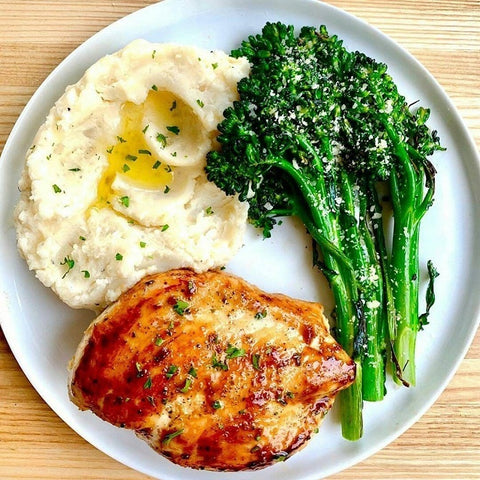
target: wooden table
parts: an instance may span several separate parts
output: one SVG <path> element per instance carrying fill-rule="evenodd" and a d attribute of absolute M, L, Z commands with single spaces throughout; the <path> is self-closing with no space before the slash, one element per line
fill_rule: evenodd
<path fill-rule="evenodd" d="M 0 0 L 0 150 L 4 146 L 6 139 L 23 107 L 50 71 L 70 52 L 93 34 L 118 18 L 154 2 L 143 0 L 81 0 Z M 331 4 L 338 6 L 378 27 L 418 58 L 440 82 L 456 105 L 480 147 L 480 2 L 476 0 L 402 0 L 393 2 L 376 0 L 329 0 Z M 449 386 L 430 410 L 420 421 L 389 446 L 365 461 L 331 478 L 336 479 L 480 479 L 480 334 L 477 335 L 467 355 Z M 0 330 L 0 479 L 79 479 L 138 479 L 147 478 L 114 461 L 88 444 L 59 419 L 42 400 L 23 375 Z"/>

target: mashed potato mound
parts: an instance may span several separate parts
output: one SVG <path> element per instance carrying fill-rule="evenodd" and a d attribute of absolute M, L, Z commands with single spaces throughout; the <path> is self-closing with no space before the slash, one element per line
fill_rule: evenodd
<path fill-rule="evenodd" d="M 21 195 L 15 214 L 19 251 L 42 283 L 52 288 L 65 303 L 75 308 L 102 309 L 145 275 L 180 267 L 191 268 L 199 272 L 225 265 L 241 246 L 248 208 L 236 198 L 227 196 L 205 178 L 205 154 L 215 146 L 216 128 L 223 117 L 222 113 L 238 96 L 236 88 L 238 81 L 250 72 L 247 60 L 232 58 L 222 52 L 169 44 L 155 44 L 139 39 L 115 54 L 104 57 L 92 66 L 76 84 L 69 87 L 50 111 L 43 126 L 39 130 L 29 151 L 19 186 Z"/>

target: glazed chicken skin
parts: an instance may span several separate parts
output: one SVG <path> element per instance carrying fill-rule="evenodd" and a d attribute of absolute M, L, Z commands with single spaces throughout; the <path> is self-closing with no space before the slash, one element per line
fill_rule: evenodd
<path fill-rule="evenodd" d="M 177 464 L 200 469 L 232 471 L 264 467 L 295 452 L 309 440 L 332 405 L 336 394 L 354 381 L 355 365 L 329 333 L 321 305 L 263 292 L 238 277 L 215 271 L 197 274 L 189 270 L 180 269 L 147 277 L 124 294 L 89 326 L 70 366 L 70 398 L 82 410 L 90 409 L 102 419 L 120 427 L 132 429 L 154 449 Z"/>

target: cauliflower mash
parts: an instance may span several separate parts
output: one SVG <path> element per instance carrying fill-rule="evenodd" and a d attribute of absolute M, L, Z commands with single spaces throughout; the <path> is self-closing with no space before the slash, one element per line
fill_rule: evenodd
<path fill-rule="evenodd" d="M 92 66 L 76 84 L 69 87 L 50 111 L 44 124 L 39 130 L 29 151 L 19 186 L 21 195 L 15 214 L 19 251 L 42 283 L 52 288 L 65 303 L 75 308 L 102 309 L 145 275 L 180 267 L 187 267 L 199 272 L 224 265 L 241 246 L 247 215 L 247 206 L 226 195 L 206 179 L 204 169 L 206 153 L 215 147 L 216 128 L 224 111 L 238 96 L 236 83 L 249 73 L 249 63 L 243 59 L 234 59 L 221 52 L 169 44 L 154 44 L 138 39 L 115 54 L 104 57 Z"/>

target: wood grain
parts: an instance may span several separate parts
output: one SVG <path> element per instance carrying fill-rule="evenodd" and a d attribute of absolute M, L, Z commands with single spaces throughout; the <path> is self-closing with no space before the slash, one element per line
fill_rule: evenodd
<path fill-rule="evenodd" d="M 137 0 L 133 1 L 0 0 L 0 150 L 26 102 L 52 69 L 69 53 L 98 30 L 129 13 L 154 2 Z M 373 24 L 411 52 L 433 74 L 449 95 L 462 116 L 476 143 L 480 148 L 480 2 L 476 0 L 402 0 L 393 2 L 376 0 L 331 0 L 329 2 Z M 412 427 L 393 443 L 363 462 L 330 478 L 334 480 L 427 479 L 480 479 L 480 335 L 478 334 L 453 380 L 431 409 Z M 114 479 L 123 480 L 148 478 L 114 461 L 88 444 L 60 420 L 40 398 L 21 371 L 0 330 L 0 478 L 6 480 L 49 479 Z"/>

